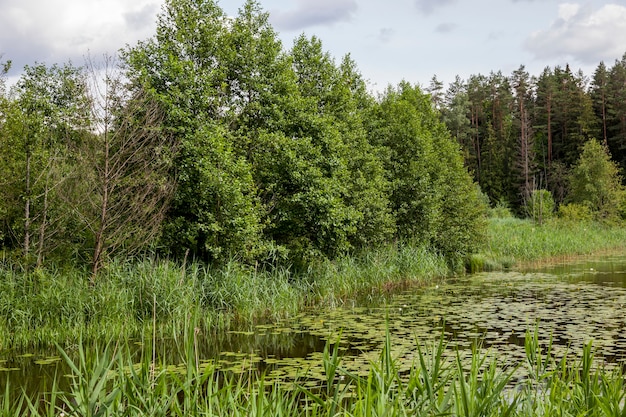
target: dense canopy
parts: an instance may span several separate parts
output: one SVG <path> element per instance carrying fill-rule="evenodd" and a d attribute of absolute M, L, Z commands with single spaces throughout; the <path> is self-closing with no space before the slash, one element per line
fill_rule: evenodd
<path fill-rule="evenodd" d="M 121 51 L 118 63 L 110 57 L 100 64 L 27 67 L 17 85 L 7 89 L 3 77 L 0 88 L 0 247 L 5 257 L 28 268 L 58 261 L 90 266 L 94 277 L 110 257 L 146 252 L 219 265 L 234 259 L 247 264 L 307 266 L 319 259 L 335 257 L 385 243 L 408 240 L 430 248 L 454 260 L 469 254 L 482 242 L 487 204 L 505 204 L 522 214 L 540 189 L 548 189 L 556 204 L 584 200 L 604 217 L 618 217 L 621 211 L 606 209 L 624 200 L 617 167 L 626 167 L 625 58 L 610 68 L 601 63 L 590 84 L 585 77 L 560 66 L 533 77 L 521 68 L 508 77 L 500 73 L 455 80 L 446 91 L 435 76 L 427 89 L 405 81 L 374 97 L 349 55 L 337 60 L 324 50 L 319 38 L 300 35 L 289 48 L 282 44 L 257 1 L 247 0 L 235 18 L 228 18 L 215 0 L 166 0 L 153 37 Z M 603 146 L 604 183 L 611 187 L 598 201 L 580 197 L 580 187 L 589 187 L 581 177 L 592 168 L 588 146 Z"/>

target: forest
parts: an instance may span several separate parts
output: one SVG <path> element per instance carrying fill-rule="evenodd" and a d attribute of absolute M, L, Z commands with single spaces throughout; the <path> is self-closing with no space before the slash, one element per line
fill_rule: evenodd
<path fill-rule="evenodd" d="M 591 79 L 560 65 L 533 76 L 522 67 L 509 76 L 497 72 L 456 80 L 446 88 L 435 76 L 426 87 L 406 81 L 374 95 L 349 55 L 337 60 L 325 51 L 319 38 L 301 35 L 286 49 L 257 1 L 248 0 L 233 19 L 227 16 L 214 0 L 166 0 L 153 37 L 100 60 L 89 58 L 83 67 L 65 64 L 27 66 L 15 85 L 7 86 L 10 56 L 0 62 L 0 263 L 26 271 L 53 265 L 87 270 L 93 281 L 111 259 L 156 256 L 183 262 L 189 260 L 220 266 L 233 260 L 260 269 L 281 265 L 303 270 L 319 259 L 329 259 L 391 242 L 408 241 L 456 261 L 476 251 L 485 238 L 488 207 L 500 207 L 542 221 L 556 213 L 576 219 L 620 220 L 626 212 L 620 173 L 626 166 L 626 56 L 611 66 L 600 63 Z"/>

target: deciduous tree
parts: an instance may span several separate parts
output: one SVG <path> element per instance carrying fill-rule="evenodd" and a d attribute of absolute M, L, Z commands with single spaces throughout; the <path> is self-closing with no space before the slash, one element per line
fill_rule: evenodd
<path fill-rule="evenodd" d="M 570 177 L 570 191 L 568 197 L 570 202 L 587 205 L 599 218 L 610 219 L 615 218 L 618 214 L 624 198 L 624 189 L 618 171 L 617 164 L 611 160 L 608 150 L 597 140 L 593 139 L 585 144 L 577 164 L 573 167 Z"/>

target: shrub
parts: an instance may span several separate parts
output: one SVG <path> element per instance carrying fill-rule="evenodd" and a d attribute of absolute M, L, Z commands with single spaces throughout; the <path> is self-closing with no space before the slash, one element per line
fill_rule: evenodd
<path fill-rule="evenodd" d="M 526 204 L 526 214 L 536 222 L 540 224 L 553 217 L 555 208 L 555 203 L 551 193 L 548 190 L 542 189 L 540 190 L 534 190 Z"/>
<path fill-rule="evenodd" d="M 504 201 L 499 201 L 494 207 L 490 209 L 489 213 L 489 217 L 494 218 L 498 218 L 503 219 L 512 218 L 513 214 L 508 204 Z"/>
<path fill-rule="evenodd" d="M 560 204 L 558 211 L 558 216 L 564 220 L 575 221 L 591 221 L 594 217 L 592 212 L 589 206 L 581 204 L 575 203 L 571 203 L 567 204 Z"/>
<path fill-rule="evenodd" d="M 614 219 L 618 217 L 624 194 L 624 188 L 622 184 L 618 166 L 611 158 L 606 148 L 596 140 L 590 140 L 584 146 L 578 162 L 573 168 L 569 179 L 570 185 L 570 193 L 568 197 L 570 202 L 583 204 L 589 207 L 599 219 Z"/>

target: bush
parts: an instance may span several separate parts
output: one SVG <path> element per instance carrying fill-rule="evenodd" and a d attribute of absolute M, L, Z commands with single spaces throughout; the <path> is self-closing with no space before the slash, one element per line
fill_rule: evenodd
<path fill-rule="evenodd" d="M 542 189 L 540 190 L 534 190 L 526 204 L 526 214 L 536 222 L 540 224 L 553 217 L 555 208 L 555 203 L 551 193 L 548 190 Z"/>
<path fill-rule="evenodd" d="M 624 188 L 622 184 L 618 166 L 611 158 L 606 148 L 596 140 L 592 139 L 585 144 L 577 164 L 573 169 L 569 179 L 570 185 L 569 202 L 583 204 L 589 207 L 598 219 L 615 219 L 620 215 L 619 211 L 624 197 Z"/>
<path fill-rule="evenodd" d="M 560 204 L 558 211 L 558 217 L 565 220 L 572 221 L 591 221 L 594 217 L 592 212 L 589 206 L 581 204 L 575 203 L 571 203 L 567 204 Z"/>
<path fill-rule="evenodd" d="M 489 213 L 489 217 L 494 218 L 499 218 L 503 219 L 512 218 L 513 214 L 510 209 L 509 204 L 503 201 L 499 201 L 494 207 L 490 209 Z"/>

